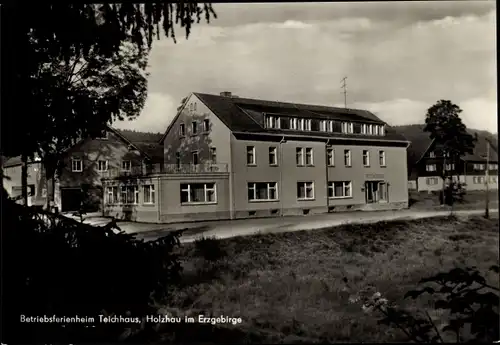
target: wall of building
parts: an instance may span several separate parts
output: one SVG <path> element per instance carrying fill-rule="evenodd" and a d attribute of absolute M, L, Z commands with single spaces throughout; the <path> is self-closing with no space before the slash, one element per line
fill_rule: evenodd
<path fill-rule="evenodd" d="M 28 197 L 28 205 L 38 205 L 42 206 L 46 204 L 47 187 L 46 185 L 45 174 L 41 162 L 28 164 L 28 171 L 27 184 L 34 187 L 34 194 Z M 4 173 L 5 177 L 3 181 L 3 185 L 9 195 L 13 197 L 21 194 L 20 190 L 22 186 L 22 178 L 21 180 L 22 172 L 22 166 L 20 165 L 13 166 L 4 168 Z M 31 191 L 28 188 L 28 193 Z"/>
<path fill-rule="evenodd" d="M 192 151 L 198 151 L 198 158 L 200 164 L 209 162 L 211 158 L 210 149 L 212 147 L 216 148 L 216 163 L 227 164 L 230 162 L 230 131 L 211 111 L 202 101 L 198 99 L 195 95 L 191 95 L 183 108 L 171 127 L 164 140 L 164 164 L 176 165 L 176 152 L 180 152 L 180 164 L 192 164 Z M 203 120 L 209 119 L 210 132 L 203 132 Z M 193 136 L 191 124 L 195 120 L 198 124 L 198 133 Z M 182 122 L 185 127 L 185 136 L 181 137 L 179 127 Z"/>
<path fill-rule="evenodd" d="M 424 177 L 418 177 L 418 191 L 441 191 L 443 187 L 443 181 L 441 177 L 437 176 L 431 177 L 428 176 Z M 466 184 L 466 190 L 474 191 L 479 190 L 485 190 L 486 186 L 484 182 L 485 175 L 483 174 L 479 175 L 459 175 L 459 181 Z M 498 189 L 498 177 L 495 173 L 495 175 L 490 175 L 489 178 L 488 188 L 492 190 Z M 428 184 L 428 179 L 431 178 L 437 180 L 437 184 Z"/>
<path fill-rule="evenodd" d="M 231 144 L 232 150 L 232 174 L 234 192 L 233 203 L 235 218 L 243 218 L 251 216 L 258 216 L 295 215 L 307 213 L 321 213 L 329 210 L 366 209 L 403 208 L 408 206 L 408 189 L 406 153 L 406 148 L 398 147 L 373 147 L 339 145 L 333 146 L 335 153 L 335 166 L 326 168 L 326 144 L 322 142 L 288 141 L 284 143 L 265 141 L 239 140 L 232 138 Z M 249 182 L 278 182 L 278 201 L 248 201 L 247 186 Z M 388 203 L 367 205 L 365 200 L 364 183 L 368 180 L 379 180 L 388 182 Z M 352 181 L 352 197 L 340 199 L 328 199 L 327 181 Z M 314 200 L 297 200 L 297 183 L 300 181 L 314 182 Z M 305 148 L 313 148 L 313 166 L 296 166 L 296 151 L 298 147 Z M 247 146 L 255 146 L 256 166 L 248 166 L 246 154 Z M 269 147 L 277 147 L 279 166 L 270 166 L 269 161 Z M 344 149 L 351 150 L 352 167 L 345 167 L 343 157 Z M 370 150 L 370 167 L 364 167 L 362 163 L 362 151 L 366 149 Z M 386 152 L 386 167 L 379 167 L 378 153 L 381 149 Z"/>
<path fill-rule="evenodd" d="M 142 168 L 143 157 L 140 152 L 134 149 L 130 149 L 129 145 L 112 132 L 110 130 L 106 139 L 88 139 L 76 145 L 68 152 L 64 161 L 64 167 L 59 178 L 59 186 L 61 189 L 70 188 L 81 188 L 83 184 L 90 186 L 92 197 L 98 208 L 101 203 L 102 194 L 101 179 L 110 177 L 110 174 L 118 172 L 121 170 L 123 160 L 131 161 L 131 168 L 134 172 Z M 83 166 L 82 172 L 76 172 L 72 171 L 72 158 L 81 158 Z M 98 160 L 108 160 L 108 171 L 102 172 L 98 172 Z"/>
<path fill-rule="evenodd" d="M 123 180 L 104 180 L 103 185 L 104 195 L 103 212 L 105 216 L 112 217 L 117 219 L 141 222 L 158 223 L 160 215 L 159 211 L 160 203 L 160 185 L 158 177 L 146 177 L 148 178 L 143 178 Z M 106 196 L 107 192 L 107 187 L 118 186 L 118 193 L 120 193 L 122 185 L 137 185 L 139 189 L 139 203 L 135 205 L 127 205 L 120 203 L 109 204 Z M 154 200 L 154 204 L 144 204 L 144 185 L 153 185 L 155 191 Z"/>

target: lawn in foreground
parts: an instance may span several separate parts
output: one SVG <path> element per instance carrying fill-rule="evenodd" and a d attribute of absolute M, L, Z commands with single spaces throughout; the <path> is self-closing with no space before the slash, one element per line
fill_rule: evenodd
<path fill-rule="evenodd" d="M 361 290 L 379 291 L 384 297 L 402 306 L 432 309 L 430 301 L 425 299 L 403 300 L 404 293 L 415 288 L 420 279 L 456 267 L 477 266 L 491 284 L 498 287 L 498 279 L 487 269 L 492 265 L 498 265 L 498 219 L 489 220 L 477 217 L 445 217 L 407 221 L 380 222 L 375 224 L 349 225 L 322 230 L 238 237 L 219 241 L 209 240 L 183 245 L 180 252 L 184 268 L 184 284 L 173 291 L 167 309 L 182 314 L 242 317 L 243 323 L 237 326 L 224 326 L 255 334 L 252 341 L 273 342 L 320 341 L 342 342 L 367 341 L 382 342 L 407 340 L 398 330 L 377 324 L 378 316 L 363 313 L 359 304 L 349 302 L 349 298 Z M 353 289 L 346 291 L 343 277 L 348 278 Z"/>

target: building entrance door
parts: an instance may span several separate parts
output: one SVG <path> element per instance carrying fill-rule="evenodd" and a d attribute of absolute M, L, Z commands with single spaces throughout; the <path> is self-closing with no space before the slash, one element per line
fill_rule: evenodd
<path fill-rule="evenodd" d="M 366 203 L 374 203 L 387 202 L 387 184 L 383 181 L 365 181 L 365 197 Z"/>

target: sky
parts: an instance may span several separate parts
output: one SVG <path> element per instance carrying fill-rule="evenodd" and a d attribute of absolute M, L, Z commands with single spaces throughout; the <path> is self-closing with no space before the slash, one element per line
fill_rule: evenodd
<path fill-rule="evenodd" d="M 462 108 L 462 120 L 467 127 L 497 133 L 496 34 L 496 22 L 495 1 L 410 1 L 412 2 L 252 3 L 213 4 L 218 19 L 194 25 L 188 41 L 177 26 L 177 44 L 167 37 L 155 42 L 149 58 L 148 98 L 141 114 L 136 120 L 114 123 L 116 127 L 141 131 L 164 132 L 175 115 L 181 100 L 192 92 L 198 92 L 218 94 L 225 90 L 242 97 L 336 106 L 344 106 L 344 96 L 340 80 L 347 76 L 347 107 L 370 110 L 390 125 L 423 123 L 427 109 L 441 99 L 450 100 Z"/>

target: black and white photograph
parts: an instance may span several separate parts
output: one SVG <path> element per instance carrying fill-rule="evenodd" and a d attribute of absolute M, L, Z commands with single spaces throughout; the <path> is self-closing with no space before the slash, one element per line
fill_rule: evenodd
<path fill-rule="evenodd" d="M 197 344 L 393 343 L 499 343 L 500 306 L 496 1 L 451 1 L 254 2 L 38 3 L 9 2 L 0 6 L 2 99 L 0 166 L 2 184 L 1 221 L 1 344 L 60 343 Z"/>

